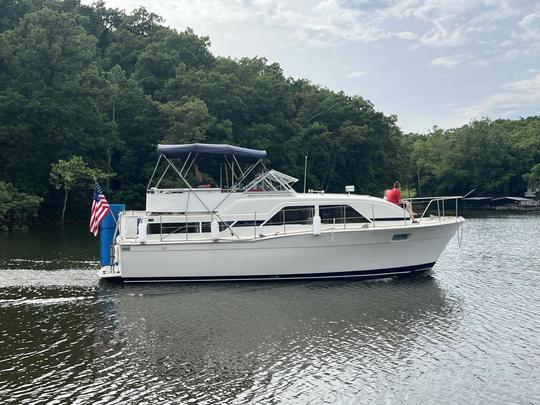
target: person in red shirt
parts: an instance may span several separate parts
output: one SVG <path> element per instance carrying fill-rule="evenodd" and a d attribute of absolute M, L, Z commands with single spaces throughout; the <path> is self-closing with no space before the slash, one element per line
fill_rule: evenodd
<path fill-rule="evenodd" d="M 400 183 L 396 181 L 393 186 L 393 189 L 389 190 L 387 194 L 387 200 L 392 203 L 397 205 L 401 205 L 402 202 L 401 199 Z"/>
<path fill-rule="evenodd" d="M 386 196 L 388 201 L 401 207 L 405 208 L 408 212 L 413 223 L 418 222 L 414 218 L 414 213 L 412 210 L 412 206 L 409 201 L 403 201 L 401 197 L 400 183 L 397 181 L 393 184 L 393 189 L 389 190 Z"/>

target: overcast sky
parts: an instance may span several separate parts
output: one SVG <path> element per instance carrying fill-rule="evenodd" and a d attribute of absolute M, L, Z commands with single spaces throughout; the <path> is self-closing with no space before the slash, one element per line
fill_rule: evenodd
<path fill-rule="evenodd" d="M 213 54 L 236 57 L 264 56 L 270 61 L 279 63 L 287 76 L 306 79 L 334 90 L 341 90 L 350 95 L 359 95 L 373 102 L 377 110 L 398 115 L 398 124 L 404 131 L 425 132 L 435 125 L 445 128 L 462 125 L 474 118 L 516 118 L 540 114 L 540 0 L 500 0 L 312 0 L 104 0 L 108 6 L 130 11 L 140 5 L 164 17 L 166 25 L 182 30 L 190 26 L 197 34 L 210 36 Z"/>

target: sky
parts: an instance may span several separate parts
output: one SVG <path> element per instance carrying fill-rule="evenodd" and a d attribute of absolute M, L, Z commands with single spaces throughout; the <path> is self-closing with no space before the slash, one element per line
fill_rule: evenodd
<path fill-rule="evenodd" d="M 212 53 L 236 58 L 259 56 L 280 64 L 286 76 L 307 79 L 322 86 L 351 95 L 358 95 L 372 102 L 376 110 L 397 116 L 399 125 L 404 132 L 427 132 L 434 126 L 445 128 L 460 126 L 478 118 L 517 118 L 540 114 L 540 0 L 323 0 L 104 0 L 107 6 L 129 11 L 141 6 L 165 18 L 164 24 L 182 31 L 189 26 L 199 35 L 210 36 Z"/>

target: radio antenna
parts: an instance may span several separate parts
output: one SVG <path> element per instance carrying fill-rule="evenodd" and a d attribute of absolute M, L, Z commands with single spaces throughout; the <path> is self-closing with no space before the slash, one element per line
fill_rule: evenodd
<path fill-rule="evenodd" d="M 307 167 L 308 155 L 305 155 L 304 173 L 304 180 L 303 189 L 303 193 L 306 193 L 306 187 L 307 171 Z"/>

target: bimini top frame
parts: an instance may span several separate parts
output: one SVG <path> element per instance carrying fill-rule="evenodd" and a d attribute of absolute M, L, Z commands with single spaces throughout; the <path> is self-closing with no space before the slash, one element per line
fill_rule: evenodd
<path fill-rule="evenodd" d="M 219 189 L 223 189 L 223 179 L 227 184 L 225 190 L 231 192 L 265 191 L 270 192 L 296 192 L 291 187 L 298 179 L 274 170 L 268 171 L 263 162 L 267 151 L 243 148 L 224 144 L 197 144 L 173 145 L 158 145 L 157 150 L 160 155 L 147 187 L 148 190 L 156 190 L 171 167 L 189 190 L 194 189 L 187 178 L 191 169 L 195 165 L 195 175 L 202 179 L 202 174 L 195 163 L 199 155 L 221 155 L 223 159 L 219 166 Z M 151 186 L 162 158 L 168 163 L 163 171 L 156 184 Z M 179 160 L 182 165 L 179 169 L 174 162 Z M 211 188 L 209 184 L 196 188 Z M 254 172 L 259 174 L 253 176 Z"/>

